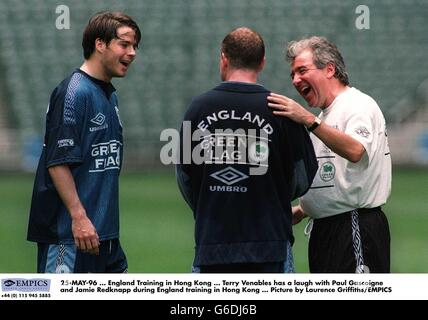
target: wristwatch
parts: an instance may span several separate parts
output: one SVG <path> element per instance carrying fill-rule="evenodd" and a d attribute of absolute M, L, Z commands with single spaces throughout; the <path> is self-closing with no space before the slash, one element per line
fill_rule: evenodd
<path fill-rule="evenodd" d="M 309 132 L 311 132 L 317 128 L 321 123 L 321 119 L 320 119 L 317 117 L 315 117 L 315 119 L 313 123 L 310 127 L 307 128 Z"/>

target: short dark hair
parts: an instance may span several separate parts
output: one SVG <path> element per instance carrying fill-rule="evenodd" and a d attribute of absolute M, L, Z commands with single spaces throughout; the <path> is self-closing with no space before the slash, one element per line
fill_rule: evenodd
<path fill-rule="evenodd" d="M 265 54 L 265 49 L 264 42 L 260 34 L 246 27 L 241 27 L 230 32 L 224 39 L 222 43 L 222 51 L 229 60 L 231 66 L 238 69 L 244 69 L 257 70 L 263 61 Z"/>
<path fill-rule="evenodd" d="M 95 49 L 95 40 L 99 38 L 108 45 L 112 39 L 117 38 L 117 29 L 123 26 L 127 26 L 133 29 L 136 35 L 136 45 L 138 45 L 141 39 L 141 33 L 139 28 L 135 21 L 132 18 L 125 14 L 120 12 L 116 12 L 102 11 L 91 17 L 83 33 L 82 45 L 84 58 L 87 59 L 91 56 Z"/>
<path fill-rule="evenodd" d="M 302 39 L 298 41 L 291 41 L 288 45 L 286 55 L 286 59 L 291 63 L 293 62 L 296 56 L 306 49 L 311 49 L 313 53 L 314 63 L 317 68 L 324 68 L 329 62 L 335 66 L 335 72 L 334 77 L 338 79 L 343 85 L 349 85 L 349 79 L 345 67 L 344 60 L 339 50 L 335 44 L 329 41 L 325 37 L 313 36 L 311 37 Z"/>

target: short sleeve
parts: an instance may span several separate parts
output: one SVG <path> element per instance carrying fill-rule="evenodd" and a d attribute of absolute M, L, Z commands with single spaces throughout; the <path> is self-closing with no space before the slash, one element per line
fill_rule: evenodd
<path fill-rule="evenodd" d="M 352 137 L 363 145 L 370 160 L 372 157 L 373 151 L 374 127 L 374 123 L 372 115 L 370 112 L 358 112 L 360 113 L 353 114 L 348 120 L 346 124 L 345 133 Z"/>
<path fill-rule="evenodd" d="M 63 164 L 79 163 L 83 162 L 82 141 L 82 134 L 85 120 L 84 119 L 86 104 L 85 94 L 84 90 L 79 90 L 81 74 L 74 74 L 67 87 L 63 89 L 59 88 L 53 92 L 50 101 L 47 118 L 47 129 L 45 141 L 47 153 L 47 167 Z"/>

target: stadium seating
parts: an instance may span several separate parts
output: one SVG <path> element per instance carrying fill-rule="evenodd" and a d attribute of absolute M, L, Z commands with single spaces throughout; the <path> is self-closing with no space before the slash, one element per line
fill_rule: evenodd
<path fill-rule="evenodd" d="M 7 91 L 6 104 L 14 118 L 13 126 L 22 133 L 22 137 L 43 136 L 45 112 L 51 91 L 61 80 L 82 63 L 81 37 L 83 28 L 92 14 L 105 9 L 126 11 L 139 23 L 143 34 L 141 49 L 125 80 L 117 79 L 113 81 L 118 90 L 122 121 L 124 124 L 129 165 L 137 166 L 157 161 L 159 146 L 159 133 L 167 127 L 178 128 L 186 108 L 192 97 L 214 86 L 219 81 L 218 70 L 219 46 L 225 34 L 236 27 L 246 25 L 259 31 L 265 39 L 267 50 L 267 65 L 259 81 L 272 90 L 284 93 L 302 102 L 291 86 L 288 67 L 284 60 L 284 46 L 290 40 L 314 34 L 326 36 L 337 43 L 343 54 L 352 85 L 373 96 L 379 103 L 389 122 L 402 121 L 399 102 L 404 98 L 412 99 L 419 85 L 428 77 L 428 49 L 427 26 L 428 2 L 424 0 L 381 0 L 368 4 L 370 11 L 370 30 L 359 30 L 355 26 L 357 4 L 351 1 L 333 0 L 315 1 L 267 0 L 263 1 L 229 0 L 193 0 L 171 1 L 148 0 L 62 1 L 70 10 L 71 27 L 68 31 L 55 29 L 57 0 L 34 1 L 16 0 L 1 0 L 0 5 L 0 64 L 3 72 L 2 81 Z M 416 102 L 410 108 L 417 108 Z"/>

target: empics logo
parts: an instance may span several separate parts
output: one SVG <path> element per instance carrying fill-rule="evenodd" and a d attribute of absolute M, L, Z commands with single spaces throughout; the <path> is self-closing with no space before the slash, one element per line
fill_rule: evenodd
<path fill-rule="evenodd" d="M 249 178 L 249 176 L 229 166 L 226 168 L 212 174 L 210 176 L 222 182 L 228 186 L 224 186 L 212 185 L 210 187 L 210 191 L 231 192 L 246 192 L 248 188 L 241 186 L 231 186 L 234 184 L 245 179 Z"/>
<path fill-rule="evenodd" d="M 106 117 L 102 113 L 99 113 L 89 121 L 93 123 L 98 126 L 94 127 L 90 127 L 88 131 L 92 132 L 108 128 L 108 124 L 106 123 L 105 122 Z"/>
<path fill-rule="evenodd" d="M 37 278 L 33 279 L 13 278 L 11 279 L 2 279 L 1 282 L 2 291 L 5 292 L 10 291 L 33 292 L 37 291 L 50 292 L 50 279 Z"/>

